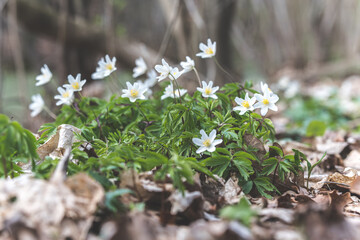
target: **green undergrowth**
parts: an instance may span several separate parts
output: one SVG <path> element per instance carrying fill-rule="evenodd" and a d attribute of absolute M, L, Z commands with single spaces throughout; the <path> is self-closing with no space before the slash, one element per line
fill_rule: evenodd
<path fill-rule="evenodd" d="M 282 182 L 289 173 L 297 174 L 300 167 L 300 162 L 294 160 L 294 156 L 284 156 L 281 149 L 274 145 L 269 148 L 274 150 L 275 154 L 264 151 L 264 144 L 272 145 L 274 141 L 275 131 L 271 120 L 249 111 L 242 115 L 237 112 L 233 111 L 235 97 L 244 98 L 246 93 L 257 93 L 252 88 L 251 83 L 242 84 L 232 83 L 222 87 L 221 92 L 217 93 L 218 99 L 203 99 L 200 92 L 195 92 L 193 96 L 187 94 L 180 99 L 170 99 L 160 100 L 160 96 L 155 94 L 154 98 L 147 100 L 141 100 L 131 103 L 128 98 L 114 96 L 108 101 L 95 98 L 78 98 L 71 106 L 63 105 L 61 112 L 53 123 L 44 124 L 39 130 L 43 133 L 36 144 L 41 145 L 54 133 L 60 124 L 70 124 L 80 129 L 82 133 L 75 135 L 78 141 L 73 146 L 73 158 L 79 160 L 77 164 L 70 163 L 68 173 L 73 174 L 81 171 L 85 171 L 95 178 L 108 190 L 117 189 L 114 183 L 119 180 L 123 171 L 127 169 L 133 169 L 139 172 L 154 170 L 156 179 L 161 180 L 168 176 L 172 179 L 174 186 L 182 191 L 184 190 L 184 182 L 192 183 L 194 172 L 200 172 L 211 177 L 215 174 L 226 179 L 235 174 L 246 193 L 254 192 L 270 198 L 277 190 L 270 175 L 278 174 Z M 196 153 L 197 147 L 191 139 L 199 137 L 201 128 L 207 133 L 215 129 L 217 133 L 216 139 L 222 139 L 222 143 L 216 146 L 216 150 L 211 153 L 206 151 L 201 154 Z M 47 177 L 49 171 L 53 169 L 52 161 L 46 160 L 37 167 L 37 176 L 42 177 Z M 79 146 L 92 145 L 93 150 L 88 151 L 79 150 Z"/>

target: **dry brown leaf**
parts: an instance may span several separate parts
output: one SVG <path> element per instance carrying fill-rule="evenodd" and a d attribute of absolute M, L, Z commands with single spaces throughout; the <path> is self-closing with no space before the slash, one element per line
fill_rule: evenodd
<path fill-rule="evenodd" d="M 336 172 L 332 174 L 328 177 L 328 181 L 333 182 L 345 184 L 350 184 L 356 179 L 358 175 L 357 176 L 357 171 L 354 169 L 344 169 L 346 170 L 342 173 Z"/>
<path fill-rule="evenodd" d="M 358 195 L 359 197 L 360 195 L 360 178 L 358 175 L 354 181 L 350 183 L 350 192 Z"/>
<path fill-rule="evenodd" d="M 37 152 L 40 158 L 43 159 L 47 156 L 49 156 L 53 158 L 60 158 L 64 155 L 65 149 L 70 148 L 71 148 L 74 141 L 74 132 L 79 133 L 81 133 L 81 130 L 71 125 L 67 124 L 63 124 L 59 126 L 58 127 L 56 133 L 48 139 L 45 143 L 38 147 Z"/>
<path fill-rule="evenodd" d="M 260 210 L 259 215 L 262 223 L 270 220 L 273 221 L 275 220 L 280 221 L 287 224 L 292 224 L 294 221 L 294 211 L 289 209 L 281 208 L 266 208 Z"/>
<path fill-rule="evenodd" d="M 330 207 L 336 209 L 337 209 L 341 212 L 342 212 L 344 207 L 349 203 L 353 202 L 353 201 L 349 192 L 342 194 L 337 194 L 339 193 L 335 190 L 329 193 L 330 199 Z"/>
<path fill-rule="evenodd" d="M 356 229 L 346 221 L 341 211 L 336 208 L 328 207 L 323 205 L 315 204 L 311 204 L 307 205 L 302 205 L 297 208 L 296 221 L 299 226 L 304 232 L 305 239 L 312 240 L 317 240 L 322 239 L 333 240 L 344 239 L 353 240 L 357 239 L 356 234 Z"/>
<path fill-rule="evenodd" d="M 238 184 L 238 179 L 236 178 L 229 178 L 227 182 L 225 184 L 223 191 L 220 192 L 220 195 L 222 195 L 226 204 L 231 204 L 229 205 L 235 204 L 239 202 L 241 197 L 244 195 L 241 191 L 241 189 Z"/>
<path fill-rule="evenodd" d="M 351 151 L 344 161 L 344 166 L 347 167 L 353 168 L 359 170 L 360 170 L 360 152 L 358 150 L 355 150 Z"/>
<path fill-rule="evenodd" d="M 171 207 L 171 211 L 170 211 L 172 215 L 175 215 L 180 212 L 184 212 L 192 203 L 195 199 L 200 198 L 202 198 L 202 194 L 199 192 L 198 191 L 192 192 L 185 191 L 183 195 L 180 191 L 176 190 L 176 191 L 172 193 L 170 197 L 168 198 L 172 205 Z"/>
<path fill-rule="evenodd" d="M 32 178 L 28 175 L 24 175 L 14 179 L 0 180 L 0 229 L 10 231 L 20 225 L 21 231 L 29 229 L 35 232 L 38 239 L 45 240 L 54 239 L 58 236 L 71 232 L 71 236 L 76 233 L 76 239 L 84 239 L 92 222 L 94 212 L 104 196 L 104 191 L 100 184 L 82 172 L 71 177 L 64 182 L 64 178 L 56 174 L 48 181 L 41 179 L 36 179 Z M 67 155 L 59 162 L 56 172 L 61 172 L 69 158 L 70 151 L 67 151 Z"/>
<path fill-rule="evenodd" d="M 336 142 L 330 139 L 324 139 L 324 142 L 318 143 L 316 145 L 316 150 L 320 152 L 325 152 L 328 154 L 340 154 L 343 150 L 348 144 L 347 142 Z"/>

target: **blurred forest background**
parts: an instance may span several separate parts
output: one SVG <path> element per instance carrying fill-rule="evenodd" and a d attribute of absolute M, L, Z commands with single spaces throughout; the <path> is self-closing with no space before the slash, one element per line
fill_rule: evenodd
<path fill-rule="evenodd" d="M 177 64 L 188 56 L 193 57 L 204 79 L 213 80 L 218 85 L 228 82 L 227 74 L 216 70 L 215 64 L 211 60 L 202 61 L 195 57 L 200 42 L 206 42 L 208 37 L 217 42 L 217 58 L 221 65 L 241 82 L 247 79 L 274 82 L 284 75 L 311 84 L 328 75 L 339 79 L 360 72 L 359 56 L 360 40 L 360 0 L 294 0 L 290 1 L 276 0 L 107 0 L 0 0 L 0 111 L 20 122 L 35 132 L 42 123 L 49 121 L 42 116 L 31 119 L 28 108 L 32 94 L 40 92 L 44 94 L 48 105 L 55 107 L 54 95 L 57 87 L 67 81 L 66 75 L 81 73 L 83 78 L 87 79 L 88 95 L 101 95 L 102 82 L 91 80 L 91 75 L 95 70 L 98 60 L 106 54 L 116 56 L 118 72 L 123 79 L 130 79 L 135 59 L 142 56 L 150 68 L 159 63 L 163 56 L 172 64 Z M 48 65 L 54 76 L 52 83 L 35 89 L 35 76 L 40 74 L 40 69 L 44 64 Z M 196 81 L 195 76 L 187 75 L 179 81 L 188 88 L 195 89 Z"/>

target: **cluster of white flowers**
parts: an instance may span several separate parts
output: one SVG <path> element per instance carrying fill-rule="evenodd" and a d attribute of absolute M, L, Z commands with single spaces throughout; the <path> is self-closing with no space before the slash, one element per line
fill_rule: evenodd
<path fill-rule="evenodd" d="M 277 95 L 273 93 L 266 83 L 264 85 L 261 81 L 261 90 L 263 94 L 263 95 L 259 94 L 255 94 L 251 99 L 248 94 L 247 92 L 244 99 L 236 97 L 235 101 L 239 106 L 234 107 L 233 110 L 237 110 L 240 111 L 239 115 L 243 115 L 245 112 L 249 111 L 253 111 L 254 109 L 261 108 L 260 112 L 262 116 L 266 115 L 269 109 L 270 109 L 277 112 L 278 108 L 275 104 L 279 99 Z M 254 102 L 259 101 L 256 103 Z"/>
<path fill-rule="evenodd" d="M 134 79 L 147 73 L 147 78 L 143 81 L 139 80 L 133 83 L 126 82 L 127 89 L 123 89 L 121 97 L 129 98 L 130 102 L 147 99 L 152 93 L 151 89 L 156 83 L 168 78 L 171 80 L 160 99 L 162 100 L 168 98 L 179 98 L 187 93 L 187 89 L 174 88 L 174 81 L 178 86 L 177 80 L 182 74 L 194 71 L 198 79 L 200 87 L 197 88 L 204 98 L 218 99 L 216 93 L 219 89 L 219 86 L 213 87 L 213 81 L 202 81 L 202 85 L 195 66 L 195 61 L 186 55 L 186 61 L 181 61 L 180 65 L 183 69 L 180 71 L 178 67 L 172 67 L 162 58 L 162 64 L 157 65 L 152 69 L 148 70 L 148 67 L 144 59 L 140 57 L 135 60 L 135 66 L 132 75 Z M 275 111 L 279 110 L 275 104 L 280 98 L 271 91 L 267 84 L 261 82 L 261 88 L 262 94 L 255 93 L 253 97 L 250 97 L 248 92 L 243 99 L 236 96 L 235 101 L 238 106 L 234 107 L 233 110 L 240 111 L 240 116 L 248 112 L 260 108 L 261 115 L 265 116 L 269 109 Z M 74 92 L 81 91 L 83 86 L 87 80 L 81 80 L 81 75 L 77 74 L 75 78 L 71 75 L 68 76 L 68 84 L 64 84 L 63 87 L 58 87 L 59 95 L 54 96 L 58 101 L 56 105 L 66 104 L 70 105 L 74 98 Z M 218 144 L 222 143 L 222 139 L 216 139 L 216 130 L 212 130 L 208 136 L 202 128 L 200 131 L 201 138 L 192 138 L 193 143 L 200 148 L 195 152 L 201 154 L 203 151 L 214 152 Z M 102 79 L 108 76 L 116 70 L 116 57 L 111 58 L 107 54 L 105 58 L 101 58 L 95 71 L 92 75 L 92 79 Z M 216 43 L 208 39 L 207 44 L 201 43 L 199 45 L 200 52 L 195 55 L 203 58 L 211 58 L 215 56 L 216 52 Z M 35 116 L 40 113 L 45 106 L 43 100 L 39 94 L 32 96 L 33 103 L 29 106 L 32 111 L 31 116 Z M 47 65 L 40 69 L 42 74 L 36 77 L 37 82 L 35 86 L 43 85 L 51 80 L 52 74 Z M 159 77 L 155 71 L 159 72 Z"/>
<path fill-rule="evenodd" d="M 86 80 L 81 80 L 81 74 L 77 74 L 76 79 L 72 75 L 68 75 L 68 84 L 64 84 L 62 87 L 58 87 L 57 90 L 60 93 L 53 98 L 58 100 L 56 106 L 64 104 L 69 105 L 73 102 L 74 96 L 74 92 L 78 92 L 81 91 L 83 86 L 86 82 Z M 36 94 L 31 97 L 32 103 L 28 106 L 31 111 L 31 117 L 35 117 L 45 109 L 53 117 L 55 116 L 50 110 L 46 108 L 44 101 L 40 94 Z M 34 85 L 38 86 L 43 85 L 49 82 L 52 78 L 52 74 L 48 66 L 45 64 L 41 69 L 41 74 L 36 77 L 37 83 Z"/>

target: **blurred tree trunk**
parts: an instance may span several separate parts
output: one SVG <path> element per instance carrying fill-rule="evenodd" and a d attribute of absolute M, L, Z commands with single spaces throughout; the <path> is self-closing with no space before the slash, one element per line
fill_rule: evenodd
<path fill-rule="evenodd" d="M 65 20 L 65 26 L 62 27 L 65 29 L 64 38 L 64 44 L 70 53 L 79 52 L 86 53 L 88 59 L 92 59 L 99 54 L 104 55 L 108 50 L 105 30 L 95 26 L 83 22 L 75 21 L 70 17 Z M 20 24 L 27 30 L 33 34 L 45 36 L 56 41 L 58 39 L 59 29 L 61 29 L 61 21 L 59 20 L 60 16 L 54 11 L 41 5 L 36 1 L 18 0 L 17 9 L 18 13 L 17 17 Z M 143 56 L 147 61 L 151 62 L 156 56 L 155 51 L 141 43 L 134 41 L 129 41 L 124 38 L 117 38 L 114 51 L 119 63 L 123 66 L 129 69 L 133 68 L 135 59 L 139 56 Z M 85 64 L 92 69 L 85 69 L 77 68 L 76 72 L 87 72 L 89 77 L 91 72 L 95 70 L 96 61 L 91 64 Z M 74 56 L 69 57 L 74 59 Z"/>
<path fill-rule="evenodd" d="M 216 56 L 219 62 L 226 71 L 233 75 L 234 73 L 232 63 L 232 56 L 233 58 L 232 52 L 233 46 L 231 43 L 231 33 L 235 12 L 236 14 L 236 0 L 218 0 L 219 9 L 220 9 L 217 26 L 217 51 Z M 224 83 L 232 81 L 229 76 L 220 70 L 218 73 L 221 79 L 225 79 L 227 80 L 222 82 Z"/>

